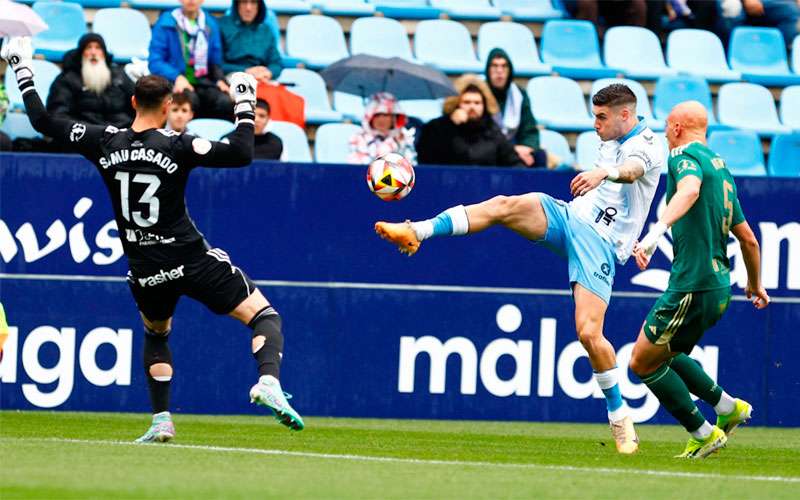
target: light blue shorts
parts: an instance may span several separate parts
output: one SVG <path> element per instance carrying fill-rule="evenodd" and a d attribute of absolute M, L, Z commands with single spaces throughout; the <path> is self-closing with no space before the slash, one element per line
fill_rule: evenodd
<path fill-rule="evenodd" d="M 570 284 L 578 283 L 595 294 L 608 304 L 610 300 L 615 270 L 615 253 L 612 245 L 601 237 L 595 230 L 576 217 L 568 204 L 543 193 L 537 193 L 547 218 L 547 230 L 544 238 L 537 241 L 568 260 L 568 265 Z"/>

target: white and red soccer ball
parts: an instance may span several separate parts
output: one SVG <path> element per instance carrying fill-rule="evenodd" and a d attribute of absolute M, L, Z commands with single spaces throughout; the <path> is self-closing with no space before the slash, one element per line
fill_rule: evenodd
<path fill-rule="evenodd" d="M 366 178 L 369 189 L 377 196 L 384 201 L 393 201 L 402 199 L 410 193 L 414 186 L 415 180 L 415 174 L 412 164 L 403 156 L 396 153 L 389 153 L 372 161 L 368 168 Z"/>

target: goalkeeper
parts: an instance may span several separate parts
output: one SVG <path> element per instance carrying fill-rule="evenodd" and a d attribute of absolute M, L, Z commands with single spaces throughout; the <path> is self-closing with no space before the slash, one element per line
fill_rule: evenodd
<path fill-rule="evenodd" d="M 186 295 L 202 303 L 217 314 L 228 314 L 252 329 L 252 351 L 261 377 L 250 391 L 251 401 L 270 408 L 280 422 L 294 430 L 301 430 L 305 424 L 288 403 L 278 380 L 283 348 L 280 316 L 245 273 L 234 265 L 222 249 L 210 247 L 189 217 L 185 204 L 185 191 L 188 175 L 194 167 L 241 167 L 251 164 L 254 144 L 255 79 L 244 73 L 234 73 L 229 80 L 237 127 L 226 144 L 163 129 L 170 103 L 172 87 L 165 78 L 147 75 L 137 81 L 132 103 L 136 116 L 130 128 L 120 130 L 112 126 L 98 126 L 48 115 L 34 87 L 31 60 L 32 52 L 30 39 L 20 37 L 7 40 L 0 53 L 13 70 L 32 125 L 39 132 L 61 142 L 90 160 L 97 168 L 109 192 L 124 250 L 129 262 L 128 283 L 144 323 L 144 365 L 153 413 L 152 425 L 137 442 L 164 442 L 174 438 L 175 430 L 169 411 L 170 385 L 173 374 L 172 359 L 168 343 L 174 309 L 180 296 Z"/>

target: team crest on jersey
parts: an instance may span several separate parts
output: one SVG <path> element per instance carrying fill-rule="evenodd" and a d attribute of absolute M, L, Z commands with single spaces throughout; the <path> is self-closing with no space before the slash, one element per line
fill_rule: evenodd
<path fill-rule="evenodd" d="M 685 159 L 679 162 L 677 166 L 677 173 L 679 174 L 684 172 L 685 171 L 694 170 L 698 170 L 697 169 L 693 162 Z"/>
<path fill-rule="evenodd" d="M 192 147 L 195 152 L 200 155 L 204 155 L 208 153 L 212 146 L 211 142 L 209 140 L 201 138 L 195 138 L 192 142 Z"/>
<path fill-rule="evenodd" d="M 86 125 L 82 123 L 75 123 L 72 127 L 70 133 L 70 142 L 77 142 L 81 140 L 84 136 L 86 132 Z"/>

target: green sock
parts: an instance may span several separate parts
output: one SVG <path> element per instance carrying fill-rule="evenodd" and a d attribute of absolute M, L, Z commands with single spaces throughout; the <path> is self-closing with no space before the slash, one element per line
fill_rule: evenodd
<path fill-rule="evenodd" d="M 695 431 L 705 422 L 705 418 L 694 403 L 686 385 L 678 374 L 670 368 L 669 363 L 663 363 L 654 373 L 640 378 L 657 397 L 666 410 L 673 415 L 686 430 L 690 432 Z"/>
<path fill-rule="evenodd" d="M 670 366 L 679 375 L 686 385 L 691 393 L 695 395 L 712 406 L 716 406 L 719 402 L 724 390 L 714 382 L 702 368 L 700 364 L 685 354 L 682 353 L 672 358 Z"/>

